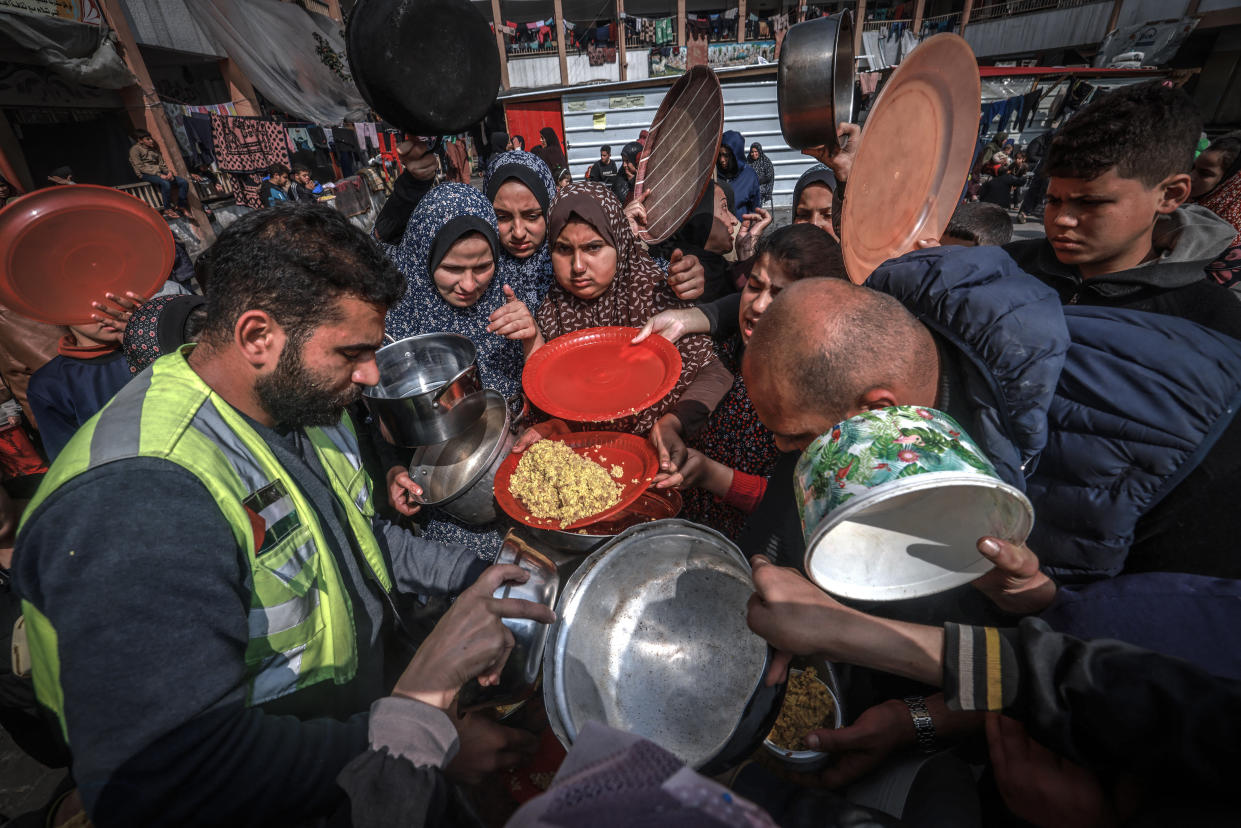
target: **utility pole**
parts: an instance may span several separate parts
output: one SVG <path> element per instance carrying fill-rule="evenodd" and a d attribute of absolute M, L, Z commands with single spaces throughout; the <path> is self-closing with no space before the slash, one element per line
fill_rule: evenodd
<path fill-rule="evenodd" d="M 625 16 L 623 0 L 616 0 L 617 55 L 619 64 L 619 80 L 623 81 L 627 80 L 627 64 L 626 47 L 625 43 L 626 37 Z"/>
<path fill-rule="evenodd" d="M 129 117 L 135 128 L 145 128 L 155 140 L 167 164 L 173 172 L 187 182 L 187 197 L 191 210 L 192 220 L 203 242 L 208 244 L 214 241 L 215 235 L 203 209 L 169 122 L 119 0 L 99 0 L 109 25 L 116 34 L 124 61 L 136 79 L 136 84 L 121 91 Z"/>
<path fill-rule="evenodd" d="M 493 16 L 493 26 L 500 58 L 501 78 L 502 88 L 507 91 L 510 87 L 510 83 L 507 61 L 507 53 L 503 31 L 503 22 L 501 17 L 500 4 L 499 0 L 491 0 Z"/>
<path fill-rule="evenodd" d="M 565 30 L 562 0 L 554 0 L 554 17 L 556 29 L 556 39 L 558 52 L 561 86 L 569 86 L 565 38 Z"/>
<path fill-rule="evenodd" d="M 959 29 L 959 35 L 964 36 L 966 28 L 969 22 L 972 9 L 974 4 L 974 0 L 964 0 L 964 7 L 961 15 Z"/>

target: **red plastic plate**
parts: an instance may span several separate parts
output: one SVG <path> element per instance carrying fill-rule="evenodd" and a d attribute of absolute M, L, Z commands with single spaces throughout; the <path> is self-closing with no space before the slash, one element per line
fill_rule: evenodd
<path fill-rule="evenodd" d="M 628 327 L 598 327 L 585 329 L 556 338 L 535 352 L 526 363 L 523 373 L 523 387 L 531 403 L 549 415 L 577 422 L 602 422 L 636 414 L 660 401 L 674 388 L 682 370 L 681 356 L 675 345 L 657 334 L 636 345 L 630 344 L 639 329 Z"/>
<path fill-rule="evenodd" d="M 172 233 L 163 218 L 139 199 L 112 188 L 90 185 L 68 185 L 41 189 L 0 210 L 0 303 L 23 316 L 50 324 L 83 325 L 91 323 L 92 302 L 102 300 L 107 291 L 123 296 L 127 290 L 149 297 L 163 285 L 171 270 L 175 254 Z"/>
<path fill-rule="evenodd" d="M 623 511 L 636 501 L 648 487 L 658 472 L 658 458 L 652 446 L 644 439 L 633 435 L 615 432 L 578 432 L 549 438 L 563 443 L 580 455 L 599 463 L 607 469 L 616 464 L 622 467 L 622 476 L 615 481 L 623 487 L 620 499 L 612 508 L 564 526 L 563 530 L 572 530 L 605 520 Z M 512 518 L 532 527 L 561 530 L 559 522 L 553 519 L 539 519 L 532 516 L 521 500 L 510 492 L 511 478 L 522 455 L 514 453 L 505 458 L 497 471 L 494 481 L 494 493 L 498 504 Z"/>

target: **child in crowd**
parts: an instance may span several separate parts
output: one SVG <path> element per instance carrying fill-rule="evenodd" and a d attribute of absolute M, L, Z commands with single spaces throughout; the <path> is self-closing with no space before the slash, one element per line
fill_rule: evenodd
<path fill-rule="evenodd" d="M 1241 306 L 1224 288 L 1205 277 L 1205 269 L 1230 244 L 1237 230 L 1200 205 L 1185 205 L 1191 190 L 1190 172 L 1202 119 L 1191 99 L 1182 90 L 1155 83 L 1127 86 L 1100 97 L 1072 117 L 1051 140 L 1045 165 L 1049 180 L 1044 218 L 1046 238 L 1014 242 L 1004 247 L 1021 268 L 1057 290 L 1065 303 L 1123 307 L 1183 317 L 1236 338 L 1241 338 Z"/>
<path fill-rule="evenodd" d="M 1013 223 L 1004 207 L 985 202 L 966 202 L 957 207 L 940 241 L 941 245 L 951 245 L 968 246 L 991 245 L 999 246 L 1006 244 L 1012 239 Z"/>

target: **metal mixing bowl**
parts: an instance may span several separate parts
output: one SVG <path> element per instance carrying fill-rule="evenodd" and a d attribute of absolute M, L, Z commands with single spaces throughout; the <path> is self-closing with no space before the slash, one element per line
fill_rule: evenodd
<path fill-rule="evenodd" d="M 425 505 L 437 507 L 467 524 L 483 525 L 494 521 L 499 514 L 493 487 L 496 471 L 510 452 L 515 439 L 510 426 L 510 417 L 504 396 L 494 390 L 485 390 L 480 395 L 485 401 L 485 409 L 478 421 L 461 435 L 435 445 L 421 447 L 414 452 L 409 469 L 410 478 L 423 489 L 423 494 L 418 500 Z"/>
<path fill-rule="evenodd" d="M 764 749 L 798 772 L 808 772 L 820 769 L 826 765 L 830 756 L 827 752 L 812 750 L 788 750 L 777 745 L 769 738 L 765 738 L 763 742 Z M 843 713 L 838 692 L 835 686 L 835 675 L 828 664 L 826 673 L 816 664 L 817 681 L 827 689 L 834 703 L 832 728 L 840 729 L 843 725 Z M 804 670 L 792 667 L 789 671 L 790 676 L 801 674 Z"/>
<path fill-rule="evenodd" d="M 498 685 L 484 687 L 472 680 L 463 687 L 458 698 L 459 709 L 463 711 L 517 704 L 525 700 L 534 692 L 542 665 L 544 649 L 549 632 L 548 625 L 524 618 L 505 618 L 501 621 L 512 632 L 515 643 L 502 671 Z M 502 585 L 493 594 L 495 598 L 518 598 L 554 607 L 559 592 L 560 582 L 556 564 L 545 555 L 522 541 L 510 532 L 504 539 L 495 564 L 516 564 L 532 574 L 524 584 L 510 582 Z"/>
<path fill-rule="evenodd" d="M 363 391 L 363 398 L 368 408 L 379 422 L 385 438 L 394 444 L 412 448 L 439 443 L 459 435 L 474 425 L 485 409 L 485 401 L 479 394 L 482 388 L 476 365 L 476 347 L 467 337 L 449 333 L 435 333 L 406 338 L 379 349 L 375 354 L 381 382 Z"/>
<path fill-rule="evenodd" d="M 718 532 L 675 518 L 632 527 L 588 557 L 567 582 L 544 654 L 544 701 L 553 730 L 567 748 L 587 721 L 597 721 L 654 741 L 691 766 L 710 775 L 740 762 L 755 750 L 773 724 L 784 686 L 767 687 L 763 684 L 770 657 L 769 647 L 746 625 L 746 606 L 753 589 L 749 565 L 736 547 Z"/>
<path fill-rule="evenodd" d="M 777 75 L 778 108 L 781 131 L 788 145 L 796 149 L 827 145 L 833 152 L 838 149 L 837 126 L 851 121 L 854 100 L 855 70 L 853 42 L 853 23 L 849 12 L 799 23 L 789 28 L 782 42 Z"/>

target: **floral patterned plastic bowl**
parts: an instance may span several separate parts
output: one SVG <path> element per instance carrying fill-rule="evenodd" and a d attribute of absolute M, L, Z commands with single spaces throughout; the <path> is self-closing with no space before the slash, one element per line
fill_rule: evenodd
<path fill-rule="evenodd" d="M 1033 526 L 1033 510 L 1024 493 L 999 479 L 989 459 L 949 415 L 929 408 L 894 407 L 862 414 L 841 423 L 814 441 L 802 455 L 796 467 L 794 485 L 806 543 L 805 573 L 821 588 L 841 597 L 862 600 L 897 600 L 939 593 L 972 581 L 992 567 L 977 551 L 976 540 L 986 535 L 1023 543 Z"/>

